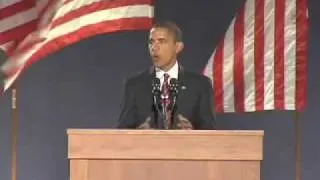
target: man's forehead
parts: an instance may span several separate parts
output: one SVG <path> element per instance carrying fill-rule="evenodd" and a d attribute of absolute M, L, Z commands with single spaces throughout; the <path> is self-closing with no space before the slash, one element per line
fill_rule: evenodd
<path fill-rule="evenodd" d="M 168 29 L 164 28 L 152 28 L 150 31 L 149 38 L 172 38 L 172 34 L 170 33 Z"/>

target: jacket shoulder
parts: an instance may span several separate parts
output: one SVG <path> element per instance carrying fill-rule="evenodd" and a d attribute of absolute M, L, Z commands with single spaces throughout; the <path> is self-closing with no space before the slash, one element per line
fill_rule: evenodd
<path fill-rule="evenodd" d="M 202 74 L 193 72 L 191 71 L 185 71 L 184 74 L 185 78 L 190 79 L 190 80 L 199 82 L 208 83 L 208 82 L 211 83 L 211 80 L 206 76 Z"/>
<path fill-rule="evenodd" d="M 142 81 L 147 78 L 148 78 L 149 74 L 150 74 L 149 71 L 150 70 L 142 70 L 137 72 L 136 72 L 128 76 L 124 79 L 124 83 L 127 84 L 131 85 L 136 84 Z"/>

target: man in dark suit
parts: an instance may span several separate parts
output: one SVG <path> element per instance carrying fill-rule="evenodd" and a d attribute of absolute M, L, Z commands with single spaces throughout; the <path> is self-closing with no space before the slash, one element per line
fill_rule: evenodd
<path fill-rule="evenodd" d="M 149 40 L 149 51 L 153 62 L 153 66 L 146 70 L 134 76 L 127 79 L 125 83 L 125 91 L 118 123 L 118 128 L 143 129 L 154 129 L 159 128 L 159 124 L 162 124 L 161 128 L 167 129 L 163 117 L 168 117 L 169 129 L 215 129 L 215 122 L 213 110 L 213 91 L 210 79 L 200 74 L 196 74 L 185 70 L 177 60 L 178 54 L 182 51 L 183 47 L 182 35 L 181 31 L 177 25 L 171 22 L 156 23 L 150 31 Z M 168 106 L 167 116 L 161 116 L 161 107 L 154 103 L 153 88 L 152 84 L 155 78 L 160 80 L 160 84 L 161 88 L 167 87 L 170 79 L 177 78 L 178 85 L 178 89 L 176 102 L 174 106 Z M 162 88 L 161 93 L 164 94 L 164 90 Z"/>

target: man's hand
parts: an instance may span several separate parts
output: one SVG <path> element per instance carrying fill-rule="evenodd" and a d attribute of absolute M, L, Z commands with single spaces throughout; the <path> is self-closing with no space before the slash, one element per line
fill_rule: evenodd
<path fill-rule="evenodd" d="M 144 124 L 143 122 L 139 127 L 138 125 L 138 129 L 154 129 L 150 127 L 152 126 L 150 124 L 151 120 L 151 117 L 149 117 L 151 116 L 147 117 L 145 121 L 144 120 Z"/>
<path fill-rule="evenodd" d="M 180 129 L 193 129 L 193 127 L 190 121 L 186 118 L 180 114 L 179 113 L 177 117 L 178 119 L 177 124 L 177 128 Z"/>

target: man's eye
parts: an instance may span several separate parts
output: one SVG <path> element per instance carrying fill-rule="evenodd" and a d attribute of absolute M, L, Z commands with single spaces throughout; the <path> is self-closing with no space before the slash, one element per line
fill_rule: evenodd
<path fill-rule="evenodd" d="M 160 39 L 159 42 L 161 43 L 165 43 L 166 42 L 165 39 Z"/>

